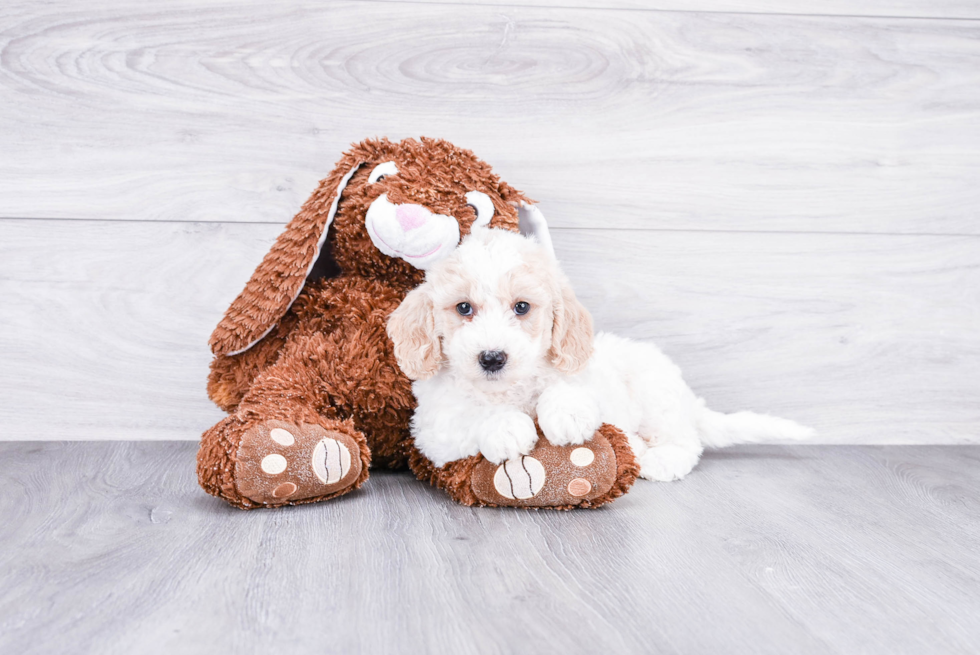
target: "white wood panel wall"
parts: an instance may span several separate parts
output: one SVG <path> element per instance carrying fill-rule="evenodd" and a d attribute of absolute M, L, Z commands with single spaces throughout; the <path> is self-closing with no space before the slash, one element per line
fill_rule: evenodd
<path fill-rule="evenodd" d="M 817 426 L 825 443 L 980 443 L 980 132 L 980 3 L 907 0 L 837 3 L 704 0 L 696 3 L 548 2 L 449 4 L 401 2 L 213 2 L 12 3 L 0 10 L 0 418 L 4 439 L 195 438 L 221 414 L 204 397 L 208 333 L 276 235 L 348 144 L 367 136 L 440 136 L 475 150 L 507 180 L 538 199 L 554 227 L 558 252 L 600 327 L 656 341 L 683 366 L 692 385 L 719 409 L 753 408 L 790 416 Z"/>
<path fill-rule="evenodd" d="M 512 6 L 516 4 L 539 7 L 625 10 L 659 12 L 668 11 L 778 14 L 797 15 L 911 17 L 926 18 L 980 18 L 980 5 L 973 0 L 862 0 L 858 2 L 851 0 L 614 0 L 523 0 L 519 2 L 504 0 L 470 0 L 469 4 Z M 426 0 L 432 3 L 459 4 L 459 0 Z M 376 0 L 380 2 L 410 2 L 413 0 Z"/>

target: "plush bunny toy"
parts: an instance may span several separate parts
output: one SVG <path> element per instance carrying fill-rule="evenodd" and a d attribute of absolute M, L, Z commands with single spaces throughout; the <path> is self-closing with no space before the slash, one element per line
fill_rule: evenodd
<path fill-rule="evenodd" d="M 636 466 L 622 432 L 604 425 L 589 443 L 596 455 L 589 471 L 590 493 L 577 496 L 565 490 L 568 450 L 539 441 L 540 479 L 528 483 L 534 494 L 513 493 L 492 484 L 497 466 L 477 457 L 436 468 L 413 448 L 408 428 L 414 405 L 410 382 L 399 370 L 385 329 L 387 318 L 411 289 L 422 283 L 425 269 L 452 251 L 474 224 L 518 231 L 518 206 L 528 205 L 529 199 L 494 175 L 489 166 L 469 152 L 439 139 L 369 140 L 353 145 L 287 226 L 210 337 L 214 358 L 208 384 L 209 397 L 230 415 L 204 433 L 198 456 L 198 478 L 203 489 L 241 508 L 270 507 L 327 500 L 357 488 L 367 479 L 369 466 L 411 469 L 465 504 L 553 507 L 594 507 L 623 494 L 636 477 Z M 532 208 L 528 221 L 546 244 L 550 242 L 543 219 Z"/>

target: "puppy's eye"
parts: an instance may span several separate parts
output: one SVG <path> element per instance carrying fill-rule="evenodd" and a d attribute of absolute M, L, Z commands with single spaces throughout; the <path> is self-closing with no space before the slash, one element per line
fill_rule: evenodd
<path fill-rule="evenodd" d="M 473 207 L 477 217 L 473 225 L 476 226 L 484 226 L 489 225 L 490 221 L 494 214 L 494 206 L 492 201 L 489 196 L 484 193 L 476 191 L 466 193 L 467 206 Z"/>
<path fill-rule="evenodd" d="M 514 312 L 518 315 L 523 315 L 527 314 L 531 307 L 531 305 L 524 301 L 518 301 L 514 306 Z"/>
<path fill-rule="evenodd" d="M 471 316 L 473 313 L 473 309 L 470 303 L 466 302 L 461 302 L 456 305 L 456 309 L 458 313 L 462 316 Z"/>
<path fill-rule="evenodd" d="M 378 165 L 369 173 L 368 183 L 373 184 L 383 179 L 389 175 L 393 175 L 398 173 L 398 170 L 394 162 L 390 161 Z"/>

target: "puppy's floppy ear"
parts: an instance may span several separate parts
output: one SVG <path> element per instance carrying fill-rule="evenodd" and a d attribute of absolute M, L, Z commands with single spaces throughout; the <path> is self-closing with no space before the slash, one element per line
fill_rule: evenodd
<path fill-rule="evenodd" d="M 400 367 L 407 377 L 414 380 L 424 380 L 433 376 L 439 369 L 442 358 L 441 343 L 435 331 L 434 305 L 428 291 L 427 284 L 423 284 L 410 292 L 389 318 L 387 325 L 387 332 L 394 345 L 394 353 Z"/>
<path fill-rule="evenodd" d="M 551 348 L 548 354 L 552 363 L 559 371 L 568 374 L 579 373 L 585 366 L 593 351 L 593 323 L 591 315 L 575 296 L 570 283 L 565 275 L 559 271 L 556 283 Z"/>

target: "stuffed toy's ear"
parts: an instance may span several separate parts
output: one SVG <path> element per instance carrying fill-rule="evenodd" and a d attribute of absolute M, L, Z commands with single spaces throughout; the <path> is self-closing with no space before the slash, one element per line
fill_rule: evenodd
<path fill-rule="evenodd" d="M 337 210 L 340 197 L 350 179 L 362 163 L 348 154 L 325 180 L 287 226 L 258 267 L 244 289 L 231 305 L 210 337 L 209 344 L 214 355 L 235 355 L 247 350 L 264 337 L 278 324 L 302 290 L 307 277 L 316 261 Z"/>
<path fill-rule="evenodd" d="M 552 331 L 552 342 L 549 354 L 552 363 L 560 371 L 567 374 L 579 373 L 585 366 L 593 351 L 593 321 L 590 313 L 576 298 L 568 280 L 563 274 L 559 273 L 558 288 L 554 302 L 554 315 Z"/>
<path fill-rule="evenodd" d="M 555 253 L 547 222 L 545 218 L 536 205 L 522 201 L 517 205 L 519 214 L 519 229 L 522 234 L 527 235 L 533 235 L 542 246 L 555 258 Z"/>
<path fill-rule="evenodd" d="M 394 353 L 399 366 L 408 378 L 415 380 L 424 380 L 433 376 L 439 369 L 442 357 L 441 342 L 435 331 L 434 306 L 425 284 L 410 292 L 389 318 L 387 325 L 387 332 L 394 345 Z"/>

